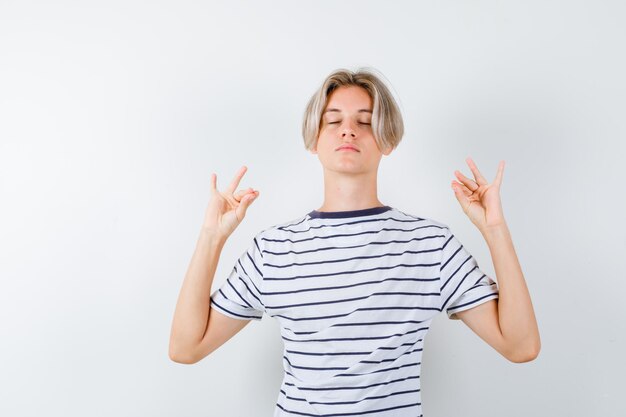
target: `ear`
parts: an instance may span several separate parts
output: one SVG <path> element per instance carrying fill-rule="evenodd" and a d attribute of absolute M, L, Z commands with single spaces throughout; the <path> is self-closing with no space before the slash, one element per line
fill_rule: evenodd
<path fill-rule="evenodd" d="M 390 146 L 386 148 L 382 151 L 382 153 L 383 155 L 388 156 L 393 150 L 394 149 Z"/>

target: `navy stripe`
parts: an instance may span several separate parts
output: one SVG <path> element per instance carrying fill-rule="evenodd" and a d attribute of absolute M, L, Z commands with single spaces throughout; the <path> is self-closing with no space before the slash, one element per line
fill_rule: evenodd
<path fill-rule="evenodd" d="M 252 279 L 246 274 L 245 274 L 248 279 L 247 281 L 255 288 L 256 292 L 260 294 L 260 295 L 264 295 L 263 294 L 259 288 L 256 285 Z M 240 275 L 238 275 L 240 280 L 244 281 L 245 282 L 244 278 Z M 260 303 L 261 301 L 257 296 L 257 300 L 258 299 Z M 240 271 L 236 270 L 238 274 L 238 272 Z"/>
<path fill-rule="evenodd" d="M 380 363 L 397 361 L 396 360 L 399 358 L 395 357 L 393 358 L 385 359 L 378 361 L 363 360 L 359 361 L 359 363 L 380 364 Z M 417 348 L 412 350 L 404 352 L 399 356 L 408 355 L 415 352 L 419 352 L 423 350 L 423 348 Z"/>
<path fill-rule="evenodd" d="M 448 297 L 444 303 L 442 307 L 442 309 L 446 308 L 447 305 L 450 300 L 456 293 L 463 283 L 468 276 L 472 274 L 475 270 L 478 270 L 477 266 L 465 274 L 454 290 Z M 484 274 L 483 277 L 485 276 Z"/>
<path fill-rule="evenodd" d="M 386 398 L 391 396 L 412 393 L 420 392 L 421 389 L 408 390 L 404 391 L 393 392 L 389 394 L 385 395 L 373 396 L 366 397 L 360 400 L 354 401 L 330 402 L 312 401 L 302 398 L 287 396 L 284 390 L 281 389 L 280 392 L 288 399 L 298 401 L 306 401 L 310 404 L 336 405 L 347 404 L 356 404 L 364 401 L 376 399 Z"/>
<path fill-rule="evenodd" d="M 309 352 L 295 351 L 286 349 L 285 351 L 289 353 L 300 354 L 305 355 L 324 356 L 328 356 L 333 355 L 331 356 L 342 355 L 369 355 L 373 353 L 371 351 L 367 352 L 329 352 L 325 353 L 313 352 Z M 407 342 L 395 347 L 379 347 L 378 350 L 394 350 L 400 347 L 405 346 L 412 346 L 417 342 Z"/>
<path fill-rule="evenodd" d="M 265 292 L 260 293 L 265 296 L 274 295 L 294 294 L 299 293 L 313 291 L 320 291 L 340 289 L 350 288 L 355 287 L 373 284 L 378 284 L 389 281 L 409 281 L 426 282 L 437 281 L 440 279 L 437 277 L 435 278 L 386 278 L 381 280 L 360 282 L 354 284 L 333 286 L 304 288 L 296 290 L 287 291 Z"/>
<path fill-rule="evenodd" d="M 295 351 L 286 349 L 285 351 L 289 353 L 316 356 L 325 356 L 352 355 L 369 355 L 373 352 L 335 352 L 321 353 L 309 352 Z"/>
<path fill-rule="evenodd" d="M 246 254 L 252 263 L 252 264 L 261 278 L 263 277 L 263 276 L 261 272 L 252 259 L 248 253 L 246 253 Z M 251 277 L 244 267 L 242 263 L 241 264 L 241 259 L 239 259 L 238 262 L 239 265 L 247 277 L 251 278 Z"/>
<path fill-rule="evenodd" d="M 390 324 L 404 324 L 411 323 L 416 324 L 423 323 L 424 320 L 419 321 L 413 320 L 408 320 L 404 321 L 391 321 L 369 322 L 342 323 L 334 324 L 326 328 L 336 327 L 357 326 L 385 325 Z M 286 327 L 282 328 L 296 334 L 311 334 L 318 333 L 318 331 L 308 332 L 298 332 Z"/>
<path fill-rule="evenodd" d="M 309 219 L 307 218 L 309 217 L 305 216 L 298 221 L 296 223 L 284 225 L 280 226 L 281 225 L 276 225 L 272 228 L 274 228 L 277 230 L 286 230 L 286 228 L 299 225 L 304 223 Z"/>
<path fill-rule="evenodd" d="M 428 263 L 408 264 L 404 264 L 404 263 L 386 267 L 377 267 L 365 269 L 353 270 L 349 270 L 339 271 L 335 273 L 321 274 L 304 275 L 300 275 L 296 276 L 283 278 L 266 277 L 263 279 L 267 281 L 272 280 L 281 280 L 281 281 L 298 279 L 324 277 L 341 275 L 348 274 L 356 274 L 366 272 L 385 270 L 396 269 L 394 268 L 405 267 L 409 268 L 416 267 L 430 267 L 438 265 L 440 263 Z"/>
<path fill-rule="evenodd" d="M 351 390 L 355 390 L 368 389 L 377 386 L 387 385 L 399 382 L 403 382 L 409 380 L 420 379 L 420 375 L 416 375 L 407 377 L 378 383 L 375 383 L 363 386 L 357 386 L 353 385 L 349 386 L 327 387 L 298 387 L 299 390 L 312 391 L 328 391 Z M 295 384 L 286 381 L 284 385 L 291 386 L 295 386 Z"/>
<path fill-rule="evenodd" d="M 211 300 L 211 303 L 215 305 L 213 306 L 218 308 L 218 310 L 223 310 L 223 312 L 226 312 L 239 317 L 246 318 L 251 318 L 249 319 L 256 318 L 262 318 L 262 315 L 261 317 L 257 316 L 251 316 L 239 314 L 231 311 L 225 308 L 218 304 L 215 300 Z"/>
<path fill-rule="evenodd" d="M 458 267 L 448 278 L 441 288 L 442 292 L 445 287 L 455 276 L 458 271 L 462 269 L 465 264 L 473 258 L 470 256 L 464 260 Z M 458 251 L 454 253 L 456 254 Z M 451 257 L 450 260 L 452 259 Z"/>
<path fill-rule="evenodd" d="M 287 357 L 283 355 L 283 359 L 288 363 L 289 363 L 290 367 L 300 369 L 314 370 L 318 371 L 323 370 L 346 370 L 350 368 L 351 367 L 311 367 L 299 366 L 293 365 Z"/>
<path fill-rule="evenodd" d="M 329 370 L 345 370 L 351 367 L 307 367 L 299 365 L 295 365 L 291 362 L 287 356 L 283 355 L 283 359 L 293 368 L 301 369 L 326 371 Z M 372 364 L 380 364 L 386 362 L 393 362 L 399 359 L 399 357 L 394 357 L 394 358 L 385 359 L 378 361 L 360 360 L 357 364 L 363 363 Z M 419 348 L 413 350 L 402 353 L 400 357 L 422 350 L 423 349 Z"/>
<path fill-rule="evenodd" d="M 360 248 L 369 247 L 373 245 L 388 245 L 392 243 L 409 243 L 414 241 L 417 242 L 428 239 L 435 239 L 444 236 L 442 235 L 430 235 L 422 237 L 417 237 L 407 240 L 399 240 L 375 241 L 364 244 L 348 246 L 333 246 L 319 247 L 314 249 L 308 250 L 297 251 L 292 249 L 288 251 L 284 252 L 277 252 L 264 249 L 264 253 L 274 255 L 301 254 L 323 251 L 327 250 L 340 249 L 355 249 Z M 438 248 L 434 251 L 440 251 L 442 248 Z M 265 240 L 271 240 L 263 238 Z"/>
<path fill-rule="evenodd" d="M 250 255 L 250 254 L 246 252 L 246 254 L 250 260 L 250 261 L 256 270 L 258 274 L 261 278 L 263 277 L 263 273 L 262 272 L 257 266 L 253 259 Z M 242 268 L 243 270 L 243 265 Z M 246 273 L 247 275 L 247 272 Z"/>
<path fill-rule="evenodd" d="M 304 317 L 292 317 L 284 315 L 275 315 L 273 316 L 295 321 L 322 320 L 349 316 L 355 312 L 360 311 L 390 310 L 419 310 L 442 311 L 439 307 L 408 306 L 407 306 L 391 306 L 387 307 L 374 307 L 358 308 L 351 312 L 342 314 L 322 316 Z"/>
<path fill-rule="evenodd" d="M 303 223 L 303 221 L 296 223 L 298 224 L 293 225 L 277 227 L 278 230 L 282 230 L 286 232 L 295 233 L 304 233 L 309 232 L 312 230 L 333 227 L 341 227 L 350 226 L 358 224 L 371 223 L 376 223 L 392 221 L 400 223 L 413 223 L 425 221 L 425 219 L 414 220 L 414 219 L 409 220 L 405 220 L 399 219 L 392 217 L 382 217 L 384 218 L 365 219 L 331 224 L 311 225 L 307 229 L 299 230 L 293 230 L 288 228 L 299 225 Z M 434 225 L 429 225 L 429 227 L 439 227 Z M 316 222 L 309 222 L 310 224 L 314 224 Z"/>
<path fill-rule="evenodd" d="M 254 236 L 253 241 L 258 251 L 262 258 L 262 252 L 261 247 L 260 249 L 256 236 L 255 238 Z"/>
<path fill-rule="evenodd" d="M 313 210 L 307 214 L 311 218 L 342 218 L 363 216 L 367 216 L 384 213 L 392 209 L 390 206 L 385 205 L 381 206 L 355 210 L 334 211 L 320 212 L 322 211 Z"/>
<path fill-rule="evenodd" d="M 249 304 L 246 300 L 236 289 L 232 284 L 230 281 L 230 279 L 227 279 L 226 283 L 227 282 L 233 290 L 248 307 L 253 308 L 251 304 Z M 225 298 L 229 298 L 222 292 L 221 288 L 219 291 L 224 297 Z"/>
<path fill-rule="evenodd" d="M 366 256 L 360 256 L 348 258 L 344 258 L 312 262 L 294 263 L 282 265 L 264 264 L 267 266 L 277 268 L 287 268 L 295 266 L 301 266 L 321 264 L 328 264 L 333 263 L 346 262 L 361 259 L 384 259 L 388 257 L 395 256 L 401 256 L 408 253 L 415 254 L 435 252 L 441 249 L 436 248 L 434 249 L 430 249 L 419 251 L 412 251 L 408 250 L 403 252 L 395 253 L 385 253 L 376 255 Z"/>
<path fill-rule="evenodd" d="M 423 292 L 375 292 L 377 293 L 372 293 L 366 296 L 360 297 L 325 301 L 306 303 L 295 304 L 285 305 L 266 305 L 266 309 L 290 308 L 311 306 L 312 305 L 317 305 L 336 304 L 355 301 L 361 300 L 368 299 L 374 296 L 400 295 L 421 296 L 440 296 L 440 292 L 421 293 Z"/>
<path fill-rule="evenodd" d="M 490 284 L 481 283 L 481 282 L 486 275 L 483 275 L 478 281 L 478 283 L 473 286 L 466 291 L 470 291 L 481 287 L 495 287 L 497 284 L 494 282 Z"/>
<path fill-rule="evenodd" d="M 276 407 L 279 407 L 284 411 L 291 414 L 301 415 L 305 416 L 326 417 L 330 417 L 349 416 L 369 414 L 379 412 L 388 411 L 396 409 L 418 406 L 422 403 L 415 403 L 404 405 L 378 409 L 370 410 L 363 412 L 338 413 L 326 414 L 315 414 L 300 412 L 295 411 L 284 408 L 279 402 Z"/>
<path fill-rule="evenodd" d="M 498 298 L 498 294 L 488 294 L 483 296 L 469 302 L 452 307 L 447 309 L 447 311 L 452 312 L 460 308 L 476 303 L 479 301 L 484 299 L 490 297 Z"/>
<path fill-rule="evenodd" d="M 311 230 L 320 229 L 336 228 L 348 226 L 352 226 L 356 224 L 385 222 L 389 221 L 401 223 L 417 223 L 424 222 L 426 219 L 414 220 L 404 220 L 393 217 L 381 217 L 381 218 L 357 220 L 339 223 L 324 223 L 320 225 L 315 225 L 316 222 L 307 222 L 313 226 L 309 226 L 307 229 L 299 230 L 295 230 L 289 229 L 290 227 L 297 226 L 305 222 L 301 221 L 295 224 L 291 225 L 277 227 L 276 229 L 291 233 L 309 233 Z M 445 229 L 442 227 L 432 224 L 425 227 L 433 227 L 439 229 Z"/>
<path fill-rule="evenodd" d="M 377 373 L 386 372 L 393 370 L 397 370 L 403 368 L 413 366 L 417 366 L 421 364 L 421 362 L 413 362 L 415 363 L 411 363 L 398 366 L 389 368 L 379 369 L 371 372 L 365 373 L 340 374 L 334 375 L 337 376 L 360 376 L 373 374 Z"/>
<path fill-rule="evenodd" d="M 400 336 L 404 336 L 410 334 L 415 333 L 421 330 L 428 330 L 428 327 L 424 327 L 416 329 L 403 333 L 396 333 L 388 335 L 380 336 L 349 337 L 345 338 L 339 338 L 317 339 L 312 339 L 298 340 L 292 339 L 282 336 L 283 340 L 295 342 L 317 342 L 340 341 L 348 341 L 367 340 L 371 340 L 388 339 L 392 337 Z"/>
<path fill-rule="evenodd" d="M 238 277 L 238 278 L 244 285 L 247 289 L 249 294 L 250 294 L 255 298 L 258 300 L 261 305 L 263 304 L 258 296 L 255 295 L 250 289 L 245 281 L 239 276 Z"/>
<path fill-rule="evenodd" d="M 414 229 L 383 229 L 357 233 L 345 233 L 334 235 L 316 236 L 298 240 L 284 239 L 272 239 L 264 237 L 263 239 L 267 242 L 272 242 L 283 243 L 287 242 L 295 244 L 296 243 L 308 242 L 309 240 L 324 239 L 335 239 L 339 237 L 350 237 L 377 234 L 382 231 L 395 232 L 405 232 L 407 233 L 433 226 L 424 226 L 422 227 L 417 227 Z M 384 245 L 390 243 L 407 243 L 413 241 L 418 241 L 426 239 L 432 239 L 438 237 L 443 237 L 443 235 L 433 235 L 431 236 L 417 237 L 407 240 L 391 240 L 384 242 L 372 242 L 368 244 Z M 291 252 L 269 252 L 267 249 L 263 252 L 279 255 L 284 255 Z M 307 253 L 305 252 L 292 252 L 294 253 Z M 356 247 L 365 246 L 365 245 L 354 246 Z M 336 249 L 342 249 L 341 247 Z"/>

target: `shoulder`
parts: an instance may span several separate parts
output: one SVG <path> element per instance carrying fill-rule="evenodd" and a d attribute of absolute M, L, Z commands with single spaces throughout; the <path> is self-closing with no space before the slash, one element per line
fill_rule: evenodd
<path fill-rule="evenodd" d="M 267 241 L 273 241 L 279 239 L 284 239 L 295 232 L 301 231 L 307 228 L 306 219 L 307 221 L 307 214 L 284 222 L 273 224 L 265 228 L 256 234 L 255 238 L 259 243 Z"/>
<path fill-rule="evenodd" d="M 449 226 L 445 223 L 430 217 L 422 216 L 409 212 L 395 208 L 393 210 L 396 220 L 406 221 L 407 220 L 417 222 L 419 221 L 420 227 L 424 227 L 431 228 L 434 230 L 445 229 L 449 230 Z"/>
<path fill-rule="evenodd" d="M 394 208 L 394 219 L 401 221 L 409 221 L 411 226 L 410 229 L 414 231 L 420 238 L 428 242 L 435 247 L 442 249 L 451 238 L 452 234 L 448 224 L 437 219 L 399 210 Z"/>

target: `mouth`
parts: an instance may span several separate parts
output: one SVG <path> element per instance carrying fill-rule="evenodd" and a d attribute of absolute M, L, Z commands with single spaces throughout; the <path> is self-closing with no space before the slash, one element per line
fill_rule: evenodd
<path fill-rule="evenodd" d="M 349 151 L 360 152 L 360 151 L 353 147 L 349 146 L 342 146 L 338 148 L 337 151 Z"/>

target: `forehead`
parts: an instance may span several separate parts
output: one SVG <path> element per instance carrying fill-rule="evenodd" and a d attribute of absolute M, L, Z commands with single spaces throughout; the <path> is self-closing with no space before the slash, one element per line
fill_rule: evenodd
<path fill-rule="evenodd" d="M 372 100 L 366 90 L 358 86 L 342 86 L 333 91 L 328 99 L 324 114 L 344 112 L 372 113 Z"/>

